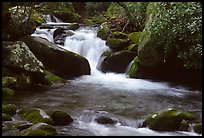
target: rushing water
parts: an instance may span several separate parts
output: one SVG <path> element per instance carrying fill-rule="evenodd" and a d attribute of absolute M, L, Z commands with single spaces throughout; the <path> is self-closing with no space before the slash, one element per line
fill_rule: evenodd
<path fill-rule="evenodd" d="M 78 53 L 88 59 L 91 67 L 91 75 L 85 75 L 62 83 L 58 83 L 38 89 L 38 88 L 28 91 L 24 91 L 17 95 L 12 100 L 19 108 L 24 107 L 37 107 L 49 112 L 56 110 L 61 110 L 70 114 L 74 119 L 74 123 L 70 126 L 56 127 L 60 135 L 65 135 L 70 134 L 70 130 L 76 133 L 76 135 L 94 135 L 101 136 L 99 135 L 110 136 L 114 135 L 135 136 L 162 136 L 160 135 L 169 136 L 177 136 L 200 135 L 193 132 L 184 132 L 180 131 L 174 132 L 159 132 L 151 130 L 147 128 L 138 128 L 138 126 L 146 117 L 155 112 L 171 108 L 176 108 L 184 111 L 197 110 L 201 110 L 202 106 L 202 96 L 201 91 L 193 91 L 188 88 L 181 86 L 173 86 L 166 82 L 155 82 L 151 80 L 137 79 L 132 79 L 124 74 L 107 73 L 105 74 L 97 70 L 96 67 L 101 54 L 105 51 L 109 49 L 101 39 L 96 37 L 97 27 L 82 27 L 75 31 L 73 31 L 74 35 L 67 37 L 63 46 L 59 46 L 72 51 Z M 40 29 L 38 27 L 33 35 L 45 38 L 52 42 L 54 41 L 52 36 L 55 29 Z M 116 125 L 102 125 L 95 122 L 94 119 L 103 115 L 108 116 L 119 121 Z"/>

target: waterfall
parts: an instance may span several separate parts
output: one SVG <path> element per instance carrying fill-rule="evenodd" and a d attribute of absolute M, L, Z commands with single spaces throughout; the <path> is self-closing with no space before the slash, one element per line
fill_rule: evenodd
<path fill-rule="evenodd" d="M 105 41 L 100 39 L 96 35 L 97 28 L 92 28 L 92 29 L 87 27 L 83 27 L 75 31 L 74 35 L 67 37 L 65 41 L 64 48 L 79 54 L 84 57 L 88 60 L 91 68 L 91 75 L 97 74 L 100 73 L 96 68 L 98 62 L 102 53 L 110 48 L 105 45 Z"/>

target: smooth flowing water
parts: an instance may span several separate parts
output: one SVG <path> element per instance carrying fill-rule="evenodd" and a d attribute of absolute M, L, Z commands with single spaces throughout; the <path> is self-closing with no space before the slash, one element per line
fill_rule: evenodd
<path fill-rule="evenodd" d="M 56 127 L 60 135 L 68 135 L 71 131 L 77 135 L 94 135 L 101 136 L 99 135 L 110 136 L 114 135 L 121 136 L 119 135 L 132 136 L 152 136 L 156 135 L 173 136 L 177 136 L 200 135 L 193 132 L 184 132 L 180 131 L 172 132 L 159 132 L 151 130 L 147 128 L 138 128 L 138 125 L 148 116 L 153 113 L 170 108 L 176 108 L 183 111 L 198 110 L 202 110 L 202 96 L 201 91 L 192 90 L 189 88 L 181 86 L 176 86 L 166 82 L 156 82 L 152 80 L 136 79 L 129 78 L 125 74 L 103 73 L 97 70 L 96 67 L 100 57 L 103 52 L 109 49 L 105 44 L 105 41 L 101 40 L 100 38 L 96 37 L 97 27 L 82 27 L 75 31 L 73 36 L 67 36 L 64 46 L 59 46 L 74 52 L 78 53 L 88 59 L 91 67 L 91 75 L 85 75 L 62 83 L 58 83 L 38 89 L 38 88 L 32 90 L 20 92 L 21 94 L 16 95 L 12 102 L 16 104 L 19 108 L 24 107 L 37 107 L 49 112 L 56 110 L 61 110 L 70 114 L 74 119 L 74 123 L 70 126 Z M 33 35 L 45 38 L 52 42 L 53 42 L 53 33 L 55 29 L 40 29 L 38 27 Z M 117 125 L 105 125 L 99 124 L 94 121 L 98 116 L 108 116 L 118 121 Z"/>

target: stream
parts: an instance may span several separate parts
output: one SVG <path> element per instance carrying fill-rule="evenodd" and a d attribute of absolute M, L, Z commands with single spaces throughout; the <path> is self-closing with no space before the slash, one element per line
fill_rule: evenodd
<path fill-rule="evenodd" d="M 59 46 L 79 54 L 88 59 L 91 69 L 91 75 L 84 75 L 64 82 L 56 83 L 50 86 L 45 86 L 27 91 L 21 91 L 19 94 L 12 98 L 12 103 L 16 104 L 16 106 L 20 108 L 29 107 L 35 107 L 43 109 L 49 113 L 55 110 L 59 110 L 64 111 L 71 115 L 74 119 L 74 123 L 70 126 L 55 126 L 59 135 L 68 135 L 71 133 L 72 135 L 103 136 L 199 136 L 201 135 L 194 132 L 175 131 L 173 132 L 162 132 L 156 131 L 146 128 L 138 128 L 139 124 L 147 117 L 153 113 L 171 108 L 176 108 L 185 111 L 202 110 L 202 90 L 193 90 L 185 86 L 176 85 L 166 82 L 158 82 L 153 80 L 139 79 L 132 79 L 124 74 L 108 73 L 103 73 L 96 69 L 97 64 L 102 53 L 109 49 L 105 44 L 105 42 L 96 36 L 98 27 L 85 26 L 73 31 L 74 35 L 66 37 L 65 41 L 63 46 L 59 45 Z M 37 28 L 33 35 L 45 38 L 54 43 L 53 36 L 54 29 L 43 29 Z M 115 125 L 105 125 L 99 124 L 93 120 L 101 116 L 108 116 L 118 121 Z"/>

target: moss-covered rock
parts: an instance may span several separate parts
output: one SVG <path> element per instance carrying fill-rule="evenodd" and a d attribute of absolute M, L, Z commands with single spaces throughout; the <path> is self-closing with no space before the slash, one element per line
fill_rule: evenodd
<path fill-rule="evenodd" d="M 45 78 L 49 84 L 51 84 L 55 82 L 63 80 L 63 79 L 52 73 L 46 70 L 44 71 L 45 75 L 46 73 Z"/>
<path fill-rule="evenodd" d="M 69 116 L 66 112 L 60 111 L 55 111 L 51 114 L 51 118 L 53 119 L 54 123 L 54 125 L 63 126 L 68 125 L 73 122 L 73 120 L 70 115 Z"/>
<path fill-rule="evenodd" d="M 89 75 L 90 73 L 90 66 L 88 60 L 80 55 L 73 52 L 69 51 L 54 44 L 42 38 L 41 38 L 34 36 L 28 36 L 21 39 L 27 44 L 30 49 L 35 55 L 44 65 L 47 70 L 53 73 L 62 78 L 67 78 L 79 76 L 84 75 Z"/>
<path fill-rule="evenodd" d="M 132 52 L 125 50 L 118 52 L 111 52 L 113 53 L 107 52 L 107 51 L 102 54 L 102 56 L 101 56 L 99 61 L 100 61 L 97 66 L 97 68 L 103 72 L 112 72 L 123 73 L 125 72 L 128 65 L 133 59 L 136 55 L 136 53 L 134 52 Z"/>
<path fill-rule="evenodd" d="M 117 31 L 113 32 L 112 31 L 112 35 L 111 33 L 110 38 L 114 38 L 123 39 L 127 39 L 128 37 L 128 35 L 124 33 Z"/>
<path fill-rule="evenodd" d="M 202 134 L 202 123 L 198 123 L 194 125 L 193 128 L 196 133 Z"/>
<path fill-rule="evenodd" d="M 138 57 L 137 55 L 134 59 L 132 64 L 130 68 L 127 72 L 126 74 L 129 75 L 130 78 L 134 77 L 135 75 L 136 77 L 137 69 L 138 71 L 139 61 Z"/>
<path fill-rule="evenodd" d="M 106 42 L 106 45 L 110 47 L 112 50 L 117 51 L 123 50 L 128 49 L 126 48 L 130 45 L 130 41 L 127 39 L 112 38 L 109 37 Z"/>
<path fill-rule="evenodd" d="M 174 109 L 169 109 L 169 110 L 162 112 L 153 114 L 146 119 L 145 120 L 142 125 L 142 127 L 148 127 L 153 130 L 160 131 L 174 131 L 179 130 L 181 123 L 183 120 L 192 121 L 197 117 L 194 114 L 186 112 L 182 112 L 178 110 Z"/>
<path fill-rule="evenodd" d="M 8 114 L 2 113 L 2 121 L 12 121 L 12 119 L 10 115 Z"/>
<path fill-rule="evenodd" d="M 42 63 L 43 62 L 40 62 L 30 50 L 27 45 L 23 42 L 22 41 L 18 41 L 16 42 L 11 44 L 9 43 L 3 43 L 2 47 L 3 53 L 3 58 L 2 63 L 3 61 L 3 66 L 5 66 L 11 70 L 12 70 L 13 74 L 18 75 L 22 73 L 28 74 L 28 76 L 30 76 L 32 80 L 32 83 L 43 83 L 44 79 L 44 75 L 43 73 L 44 67 Z"/>
<path fill-rule="evenodd" d="M 55 136 L 56 132 L 56 129 L 50 125 L 45 123 L 38 123 L 29 128 L 25 130 L 23 130 L 24 134 L 24 136 Z"/>
<path fill-rule="evenodd" d="M 133 32 L 129 34 L 128 33 L 128 37 L 132 42 L 133 43 L 137 45 L 139 44 L 139 40 L 141 32 Z"/>
<path fill-rule="evenodd" d="M 2 88 L 2 98 L 6 98 L 12 96 L 14 94 L 14 90 L 13 90 L 9 88 Z"/>
<path fill-rule="evenodd" d="M 41 122 L 47 123 L 48 124 L 53 125 L 54 123 L 51 117 L 47 115 L 47 113 L 41 109 L 37 108 L 32 108 L 34 109 L 22 109 L 18 111 L 19 116 L 20 116 L 26 120 L 34 124 Z"/>
<path fill-rule="evenodd" d="M 82 19 L 81 15 L 78 14 L 73 12 L 56 12 L 58 13 L 54 13 L 54 14 L 56 17 L 64 22 L 74 23 L 75 22 L 80 22 L 81 18 Z"/>
<path fill-rule="evenodd" d="M 17 108 L 15 104 L 2 104 L 2 113 L 9 114 L 10 115 L 14 115 L 16 112 Z"/>
<path fill-rule="evenodd" d="M 17 83 L 17 78 L 16 77 L 12 77 L 6 76 L 2 78 L 2 87 L 15 88 L 15 87 Z"/>
<path fill-rule="evenodd" d="M 110 30 L 106 23 L 102 24 L 99 28 L 97 33 L 97 37 L 101 38 L 103 40 L 107 40 L 108 37 L 110 33 Z"/>

